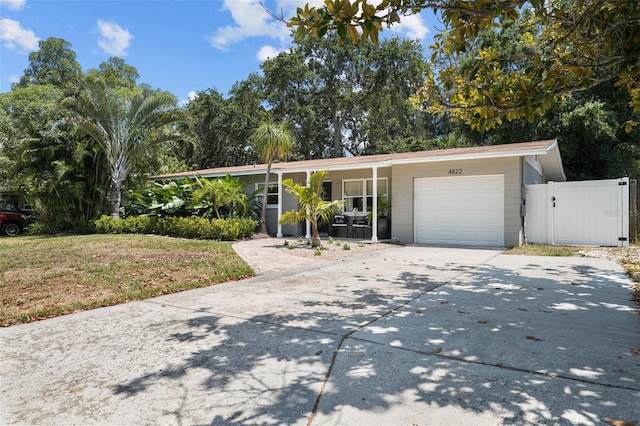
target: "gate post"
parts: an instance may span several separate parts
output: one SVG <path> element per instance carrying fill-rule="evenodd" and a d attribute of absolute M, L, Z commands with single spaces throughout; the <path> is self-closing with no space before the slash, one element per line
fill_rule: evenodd
<path fill-rule="evenodd" d="M 548 228 L 547 232 L 549 245 L 555 245 L 555 207 L 556 203 L 555 192 L 555 184 L 553 181 L 549 181 L 547 185 L 548 216 L 547 225 L 548 223 Z"/>
<path fill-rule="evenodd" d="M 629 231 L 629 214 L 630 210 L 629 197 L 630 188 L 629 183 L 629 177 L 619 179 L 619 183 L 621 203 L 621 209 L 619 218 L 621 227 L 620 246 L 623 247 L 629 247 L 630 234 Z"/>
<path fill-rule="evenodd" d="M 639 218 L 638 211 L 638 181 L 635 179 L 631 179 L 629 182 L 629 209 L 628 213 L 629 217 L 629 237 L 634 241 L 638 241 L 638 222 Z"/>

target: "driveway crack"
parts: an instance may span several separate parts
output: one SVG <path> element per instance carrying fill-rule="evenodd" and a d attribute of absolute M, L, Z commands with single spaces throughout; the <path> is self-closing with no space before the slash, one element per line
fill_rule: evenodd
<path fill-rule="evenodd" d="M 342 336 L 332 356 L 330 364 L 315 402 L 306 425 L 311 426 L 316 415 L 322 398 L 326 389 L 327 384 L 330 378 L 338 356 L 344 342 L 357 332 L 394 313 L 427 294 L 439 288 L 448 284 L 462 276 L 476 269 L 501 254 L 501 251 L 494 256 L 477 265 L 473 266 L 443 282 L 438 284 L 432 284 L 426 289 L 421 290 L 417 295 L 394 307 L 374 318 L 370 321 L 355 328 L 349 332 Z"/>

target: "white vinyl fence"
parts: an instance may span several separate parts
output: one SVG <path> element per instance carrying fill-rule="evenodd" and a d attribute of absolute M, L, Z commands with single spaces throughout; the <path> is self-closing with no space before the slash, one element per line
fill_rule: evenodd
<path fill-rule="evenodd" d="M 588 245 L 629 247 L 629 178 L 622 179 L 553 183 L 526 186 L 526 202 L 525 233 L 527 243 L 546 244 Z"/>

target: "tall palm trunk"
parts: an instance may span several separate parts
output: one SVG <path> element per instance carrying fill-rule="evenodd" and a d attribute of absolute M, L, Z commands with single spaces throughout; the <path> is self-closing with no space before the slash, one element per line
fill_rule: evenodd
<path fill-rule="evenodd" d="M 115 219 L 120 218 L 121 194 L 122 185 L 112 181 L 111 188 L 110 197 L 111 213 L 111 217 Z"/>
<path fill-rule="evenodd" d="M 267 170 L 265 176 L 264 188 L 263 193 L 263 199 L 261 211 L 260 229 L 260 233 L 264 234 L 268 234 L 267 217 L 268 192 L 270 172 L 272 164 L 272 160 L 270 158 L 267 165 Z"/>
<path fill-rule="evenodd" d="M 321 240 L 319 234 L 318 225 L 317 220 L 313 220 L 312 222 L 311 220 L 312 229 L 312 233 L 311 244 L 312 248 L 319 247 L 321 247 Z"/>

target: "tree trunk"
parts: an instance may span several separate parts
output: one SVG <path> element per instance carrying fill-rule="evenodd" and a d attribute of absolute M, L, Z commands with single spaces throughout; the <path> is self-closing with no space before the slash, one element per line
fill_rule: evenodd
<path fill-rule="evenodd" d="M 269 178 L 272 162 L 269 158 L 267 165 L 267 169 L 265 177 L 262 206 L 260 224 L 260 233 L 268 235 L 267 218 L 268 188 L 269 182 Z"/>
<path fill-rule="evenodd" d="M 311 222 L 312 228 L 312 235 L 311 244 L 312 248 L 319 247 L 321 247 L 321 240 L 319 234 L 317 221 L 313 221 Z"/>
<path fill-rule="evenodd" d="M 112 185 L 110 197 L 111 211 L 111 217 L 114 219 L 120 219 L 120 211 L 119 213 L 121 202 L 121 184 L 114 182 L 113 181 Z"/>
<path fill-rule="evenodd" d="M 336 107 L 332 107 L 332 112 L 333 137 L 334 151 L 334 157 L 339 158 L 343 156 L 342 147 L 342 121 L 339 116 L 339 112 Z"/>

